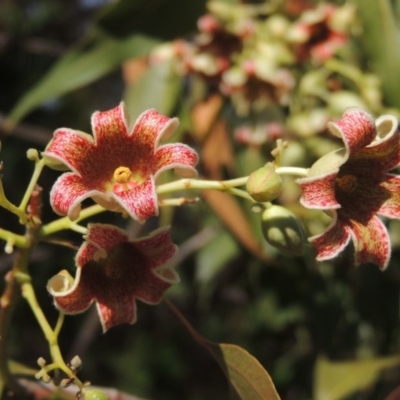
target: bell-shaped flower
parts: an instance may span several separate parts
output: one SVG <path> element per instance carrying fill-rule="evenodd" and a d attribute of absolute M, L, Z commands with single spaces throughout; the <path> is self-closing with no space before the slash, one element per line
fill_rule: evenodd
<path fill-rule="evenodd" d="M 162 299 L 164 292 L 173 284 L 179 281 L 178 273 L 164 264 L 175 255 L 177 248 L 172 242 L 169 229 L 163 228 L 153 232 L 150 236 L 130 241 L 125 232 L 115 226 L 104 224 L 89 224 L 89 231 L 76 256 L 76 275 L 74 280 L 66 271 L 62 271 L 48 282 L 48 290 L 53 297 L 56 307 L 66 314 L 76 314 L 86 311 L 95 301 L 104 332 L 113 326 L 125 323 L 133 324 L 137 320 L 136 303 L 136 298 L 148 304 L 158 304 Z"/>
<path fill-rule="evenodd" d="M 312 209 L 329 210 L 333 218 L 330 225 L 324 232 L 309 239 L 317 251 L 317 260 L 331 259 L 338 255 L 352 239 L 356 264 L 373 263 L 383 270 L 387 267 L 391 251 L 390 240 L 386 227 L 376 214 L 391 218 L 400 218 L 400 177 L 388 172 L 400 164 L 400 138 L 397 119 L 391 115 L 380 116 L 376 121 L 366 112 L 358 108 L 349 108 L 338 122 L 328 124 L 329 131 L 342 139 L 346 147 L 327 154 L 321 158 L 311 167 L 308 177 L 298 180 L 302 190 L 301 203 L 306 207 Z"/>
<path fill-rule="evenodd" d="M 53 138 L 43 155 L 50 163 L 63 164 L 72 171 L 61 175 L 55 183 L 50 194 L 51 205 L 57 214 L 69 216 L 72 221 L 79 216 L 82 201 L 90 197 L 107 209 L 125 213 L 140 222 L 158 214 L 158 207 L 155 180 L 160 173 L 168 169 L 175 168 L 175 172 L 184 177 L 196 176 L 195 166 L 198 159 L 196 152 L 185 144 L 168 144 L 157 146 L 160 139 L 168 139 L 174 132 L 178 124 L 178 119 L 166 117 L 155 110 L 147 110 L 139 116 L 131 130 L 125 114 L 123 103 L 113 109 L 103 112 L 95 112 L 92 117 L 93 136 L 82 132 L 66 128 L 56 130 Z"/>

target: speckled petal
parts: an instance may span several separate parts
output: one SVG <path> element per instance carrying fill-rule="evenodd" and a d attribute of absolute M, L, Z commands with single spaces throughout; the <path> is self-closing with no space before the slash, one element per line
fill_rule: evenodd
<path fill-rule="evenodd" d="M 141 254 L 142 254 L 150 260 L 153 265 L 153 269 L 165 263 L 175 255 L 177 251 L 177 246 L 173 244 L 170 231 L 170 228 L 167 226 L 158 229 L 154 231 L 148 236 L 144 238 L 138 239 L 135 242 L 135 247 L 137 247 Z"/>
<path fill-rule="evenodd" d="M 122 230 L 113 225 L 105 224 L 99 224 L 92 223 L 88 224 L 89 231 L 85 237 L 85 241 L 79 250 L 76 256 L 76 264 L 78 267 L 82 267 L 89 262 L 95 260 L 99 257 L 105 258 L 108 252 L 110 252 L 114 247 L 120 243 L 127 242 L 128 238 L 127 234 Z"/>
<path fill-rule="evenodd" d="M 158 207 L 156 191 L 153 177 L 150 177 L 148 180 L 133 188 L 119 192 L 113 192 L 112 196 L 131 217 L 140 222 L 144 222 L 147 218 L 158 215 Z"/>
<path fill-rule="evenodd" d="M 125 298 L 121 297 L 112 298 L 108 297 L 105 301 L 98 301 L 97 308 L 103 330 L 105 332 L 114 326 L 119 325 L 124 323 L 133 324 L 136 322 L 137 318 L 136 304 L 135 300 L 133 296 L 126 296 Z"/>
<path fill-rule="evenodd" d="M 141 283 L 143 284 L 135 290 L 135 297 L 148 304 L 154 305 L 160 303 L 165 292 L 171 285 L 171 283 L 167 282 L 159 277 L 156 273 L 152 272 L 152 276 L 147 277 L 148 279 L 146 280 L 143 278 Z"/>
<path fill-rule="evenodd" d="M 300 200 L 301 204 L 310 209 L 319 209 L 323 210 L 330 209 L 336 209 L 340 208 L 340 205 L 337 201 L 335 195 L 335 182 L 338 170 L 334 170 L 334 171 L 320 176 L 298 179 L 297 182 L 300 186 L 302 191 L 302 196 Z"/>
<path fill-rule="evenodd" d="M 387 179 L 381 183 L 381 187 L 388 191 L 390 194 L 390 196 L 381 207 L 378 211 L 378 214 L 391 218 L 395 218 L 400 219 L 400 177 L 395 175 L 386 174 Z"/>
<path fill-rule="evenodd" d="M 337 219 L 337 214 L 335 213 L 334 217 L 330 225 L 322 234 L 309 238 L 309 240 L 317 250 L 317 255 L 316 257 L 317 261 L 321 261 L 331 259 L 335 257 L 346 247 L 349 242 L 351 238 L 351 231 L 349 227 Z"/>
<path fill-rule="evenodd" d="M 82 160 L 86 158 L 88 154 L 94 146 L 92 136 L 82 132 L 66 128 L 60 128 L 54 132 L 54 136 L 48 147 L 42 154 L 44 158 L 47 158 L 52 161 L 60 162 L 67 166 L 70 169 L 80 175 L 80 167 L 82 163 Z"/>
<path fill-rule="evenodd" d="M 80 210 L 80 205 L 83 200 L 97 194 L 97 191 L 89 191 L 82 181 L 81 177 L 71 172 L 69 173 L 65 173 L 60 176 L 54 184 L 50 193 L 50 203 L 55 212 L 60 215 L 67 215 L 72 221 L 79 217 Z"/>
<path fill-rule="evenodd" d="M 152 109 L 146 111 L 139 116 L 136 121 L 131 134 L 132 139 L 139 148 L 143 148 L 144 153 L 150 149 L 151 149 L 152 153 L 157 146 L 160 139 L 168 139 L 175 131 L 179 123 L 176 118 L 170 118 L 159 113 L 158 111 Z"/>
<path fill-rule="evenodd" d="M 168 169 L 175 168 L 175 171 L 180 175 L 186 177 L 193 177 L 197 176 L 197 172 L 194 168 L 199 160 L 196 152 L 188 146 L 183 144 L 167 144 L 159 147 L 154 155 L 157 168 L 156 177 L 162 172 Z"/>
<path fill-rule="evenodd" d="M 343 139 L 347 152 L 347 156 L 369 144 L 375 139 L 377 133 L 376 131 L 374 119 L 368 113 L 361 109 L 357 108 L 349 108 L 344 114 L 340 120 L 336 122 L 329 122 L 328 127 L 333 134 Z"/>
<path fill-rule="evenodd" d="M 103 142 L 107 142 L 115 136 L 124 137 L 128 137 L 127 127 L 124 112 L 123 103 L 114 108 L 106 111 L 98 112 L 93 113 L 91 121 L 93 134 L 95 139 L 96 145 L 99 146 L 103 145 Z"/>
<path fill-rule="evenodd" d="M 92 303 L 94 299 L 87 287 L 80 281 L 81 275 L 81 269 L 77 269 L 75 280 L 72 286 L 69 287 L 68 280 L 65 275 L 59 274 L 50 279 L 47 287 L 49 292 L 54 298 L 54 302 L 57 308 L 68 314 L 77 314 L 86 311 Z"/>
<path fill-rule="evenodd" d="M 379 219 L 378 217 L 372 217 L 367 225 L 361 224 L 351 220 L 351 229 L 355 252 L 355 257 L 356 265 L 367 263 L 372 263 L 377 265 L 382 271 L 387 267 L 390 257 L 391 251 L 389 235 L 385 226 Z"/>

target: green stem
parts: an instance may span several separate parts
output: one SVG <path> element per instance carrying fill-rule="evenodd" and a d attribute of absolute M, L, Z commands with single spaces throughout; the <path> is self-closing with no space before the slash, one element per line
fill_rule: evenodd
<path fill-rule="evenodd" d="M 8 243 L 10 243 L 14 246 L 21 248 L 27 248 L 30 246 L 30 242 L 26 236 L 19 235 L 6 230 L 0 228 L 0 238 Z"/>
<path fill-rule="evenodd" d="M 298 167 L 293 167 L 287 166 L 285 167 L 278 167 L 275 172 L 280 175 L 290 175 L 302 177 L 307 177 L 308 175 L 309 169 Z"/>
<path fill-rule="evenodd" d="M 0 206 L 1 206 L 9 211 L 14 214 L 18 216 L 22 224 L 26 224 L 28 220 L 28 217 L 25 212 L 20 210 L 18 207 L 13 204 L 7 199 L 5 194 L 4 189 L 1 178 L 0 176 Z"/>
<path fill-rule="evenodd" d="M 25 213 L 26 208 L 33 191 L 34 190 L 41 173 L 45 165 L 45 163 L 44 159 L 42 159 L 36 162 L 35 161 L 35 165 L 33 173 L 31 179 L 23 197 L 23 198 L 18 208 L 20 211 Z"/>
<path fill-rule="evenodd" d="M 41 238 L 48 236 L 62 230 L 70 229 L 74 229 L 76 227 L 77 223 L 85 219 L 98 214 L 102 212 L 107 211 L 99 205 L 93 205 L 82 210 L 79 216 L 76 220 L 72 221 L 67 217 L 63 217 L 59 219 L 48 224 L 42 226 L 39 232 Z"/>
<path fill-rule="evenodd" d="M 64 360 L 58 344 L 58 336 L 63 322 L 64 316 L 60 314 L 55 329 L 53 330 L 47 320 L 40 306 L 37 301 L 30 279 L 24 279 L 22 285 L 22 296 L 26 299 L 38 322 L 49 344 L 51 356 L 58 369 L 62 370 L 69 378 L 73 378 L 76 385 L 81 389 L 84 387 L 83 383 L 76 377 L 74 372 L 68 367 Z"/>

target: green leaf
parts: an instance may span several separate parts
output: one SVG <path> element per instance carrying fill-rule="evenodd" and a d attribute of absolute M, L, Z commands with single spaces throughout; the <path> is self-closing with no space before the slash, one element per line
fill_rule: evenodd
<path fill-rule="evenodd" d="M 8 117 L 5 122 L 5 127 L 10 129 L 28 113 L 36 107 L 42 104 L 44 101 L 61 96 L 71 91 L 91 83 L 115 69 L 124 61 L 129 58 L 140 56 L 149 52 L 159 42 L 144 36 L 136 35 L 120 41 L 109 38 L 99 40 L 88 50 L 72 50 L 65 54 L 35 86 L 29 90 L 15 106 Z"/>
<path fill-rule="evenodd" d="M 320 400 L 339 400 L 352 393 L 357 390 L 362 389 L 374 383 L 378 378 L 380 372 L 384 369 L 400 364 L 400 356 L 392 356 L 394 357 L 379 358 L 370 360 L 366 360 L 343 362 L 331 362 L 323 358 L 319 359 L 316 364 L 314 394 L 314 398 Z"/>
<path fill-rule="evenodd" d="M 177 103 L 178 97 L 182 87 L 182 79 L 174 71 L 172 63 L 168 62 L 164 62 L 150 67 L 139 80 L 131 85 L 127 90 L 124 96 L 125 106 L 129 116 L 130 121 L 134 122 L 139 115 L 145 110 L 151 108 L 156 108 L 161 114 L 170 115 L 174 109 Z"/>
<path fill-rule="evenodd" d="M 206 12 L 206 0 L 120 0 L 103 9 L 98 19 L 98 25 L 104 30 L 112 35 L 122 37 L 134 33 L 140 33 L 166 40 L 171 40 L 188 34 L 189 33 L 196 31 L 197 19 Z"/>
<path fill-rule="evenodd" d="M 189 332 L 194 339 L 202 346 L 207 349 L 216 360 L 222 369 L 229 381 L 231 389 L 231 400 L 280 400 L 270 376 L 255 357 L 239 346 L 231 344 L 215 343 L 209 341 L 199 334 L 174 305 L 165 297 L 164 301 L 170 309 L 177 317 Z"/>
<path fill-rule="evenodd" d="M 382 82 L 383 91 L 386 99 L 390 106 L 400 107 L 400 81 L 397 77 L 400 70 L 400 31 L 395 19 L 395 14 L 392 8 L 389 0 L 355 0 L 358 7 L 358 11 L 364 30 L 363 37 L 365 48 L 371 61 L 372 67 L 379 76 Z"/>
<path fill-rule="evenodd" d="M 231 344 L 220 344 L 208 342 L 208 349 L 224 371 L 232 387 L 232 398 L 244 400 L 279 400 L 280 398 L 269 375 L 255 357 L 239 346 Z"/>

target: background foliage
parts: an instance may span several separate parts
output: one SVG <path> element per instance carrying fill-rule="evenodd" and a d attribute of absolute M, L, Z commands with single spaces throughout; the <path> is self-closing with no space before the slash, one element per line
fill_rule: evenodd
<path fill-rule="evenodd" d="M 393 358 L 375 362 L 376 358 L 400 354 L 399 294 L 400 269 L 399 264 L 400 225 L 397 221 L 389 224 L 394 246 L 390 266 L 383 274 L 373 264 L 351 268 L 351 251 L 328 263 L 316 264 L 310 247 L 303 258 L 283 255 L 263 244 L 270 254 L 268 261 L 260 255 L 260 224 L 247 205 L 241 205 L 245 214 L 237 212 L 237 203 L 208 194 L 201 203 L 175 210 L 165 209 L 160 217 L 161 223 L 172 222 L 174 239 L 182 248 L 176 265 L 183 281 L 168 292 L 169 297 L 200 334 L 212 341 L 238 344 L 255 356 L 270 374 L 282 399 L 381 399 L 386 398 L 400 383 L 398 367 L 377 375 L 381 367 L 394 365 Z M 93 111 L 112 108 L 124 97 L 133 116 L 152 106 L 167 114 L 181 116 L 180 136 L 200 150 L 204 144 L 193 134 L 188 115 L 189 104 L 184 97 L 186 83 L 172 73 L 167 65 L 147 67 L 140 80 L 132 80 L 130 58 L 146 55 L 157 44 L 194 33 L 197 18 L 205 12 L 205 0 L 124 0 L 113 2 L 98 0 L 8 0 L 0 3 L 0 112 L 3 171 L 3 182 L 11 201 L 20 198 L 28 181 L 31 165 L 24 155 L 28 147 L 43 149 L 56 127 L 66 126 L 90 132 L 89 116 Z M 102 335 L 95 311 L 68 319 L 61 338 L 61 348 L 71 357 L 78 353 L 84 361 L 82 377 L 102 386 L 112 386 L 148 399 L 223 399 L 228 397 L 228 385 L 218 365 L 208 352 L 198 345 L 164 304 L 155 308 L 139 305 L 139 319 L 134 327 L 120 326 Z M 366 29 L 356 45 L 361 53 L 361 68 L 375 72 L 381 77 L 385 103 L 388 108 L 400 107 L 398 25 L 398 2 L 357 0 L 360 6 L 359 23 Z M 18 361 L 34 367 L 38 357 L 47 354 L 47 345 L 27 307 L 21 303 L 13 329 L 11 355 Z M 203 174 L 218 169 L 223 177 L 231 177 L 232 169 L 245 174 L 258 167 L 272 147 L 260 151 L 233 143 L 234 161 L 228 157 L 214 165 L 213 160 L 222 156 L 230 141 L 223 138 L 208 147 L 209 158 L 202 163 Z M 45 287 L 47 279 L 62 268 L 73 270 L 72 249 L 43 244 L 34 253 L 38 298 L 46 313 L 56 315 Z M 297 149 L 308 166 L 326 141 L 324 135 L 299 142 Z M 0 224 L 21 230 L 13 216 L 0 209 Z M 12 256 L 0 252 L 0 269 L 3 274 L 11 267 Z M 47 170 L 40 183 L 47 191 L 58 174 Z M 329 362 L 355 362 L 343 377 L 344 366 L 335 369 Z M 134 224 L 127 226 L 132 235 L 138 235 L 141 228 Z M 342 390 L 346 375 L 351 375 L 350 390 Z M 62 238 L 79 243 L 79 237 L 71 233 Z M 125 224 L 124 220 L 108 216 L 102 220 Z M 48 220 L 53 216 L 49 207 L 43 212 Z M 225 110 L 225 119 L 232 125 L 229 110 Z M 153 220 L 144 230 L 158 225 Z"/>

